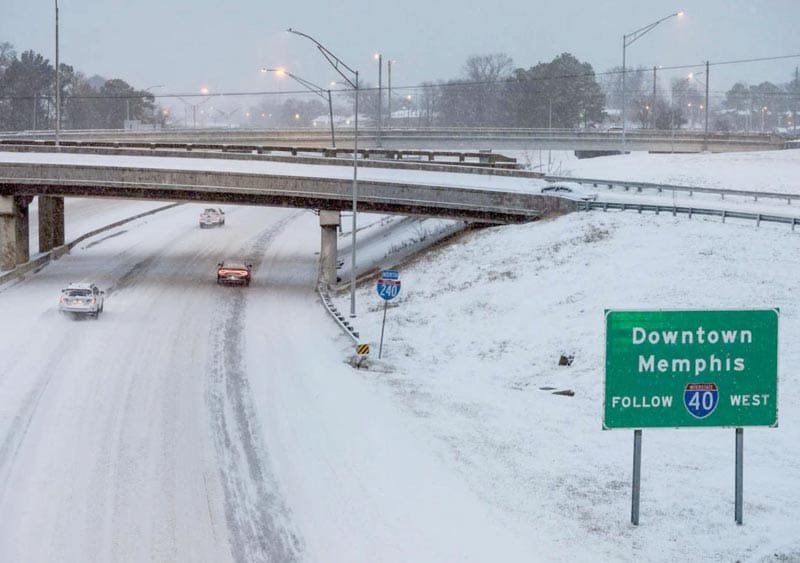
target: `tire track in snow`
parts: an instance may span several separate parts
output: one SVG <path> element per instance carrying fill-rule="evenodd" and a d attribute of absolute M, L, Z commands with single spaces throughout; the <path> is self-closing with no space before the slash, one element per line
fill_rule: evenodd
<path fill-rule="evenodd" d="M 291 520 L 291 514 L 282 497 L 269 463 L 268 451 L 262 443 L 252 400 L 247 367 L 244 362 L 246 297 L 258 284 L 251 284 L 250 288 L 224 288 L 220 298 L 220 306 L 212 321 L 209 349 L 212 355 L 207 359 L 206 375 L 209 382 L 207 398 L 211 414 L 212 433 L 219 462 L 231 552 L 237 562 L 289 562 L 302 560 L 303 543 Z M 295 213 L 260 233 L 253 242 L 243 248 L 242 256 L 253 263 L 253 271 L 257 273 L 262 256 L 277 234 L 299 214 Z"/>
<path fill-rule="evenodd" d="M 12 470 L 19 450 L 22 445 L 41 399 L 48 387 L 55 374 L 59 372 L 59 363 L 69 344 L 66 340 L 62 340 L 58 347 L 51 351 L 51 359 L 40 372 L 42 374 L 23 402 L 17 410 L 5 437 L 0 444 L 0 505 L 5 496 L 5 492 L 8 485 L 8 478 Z"/>

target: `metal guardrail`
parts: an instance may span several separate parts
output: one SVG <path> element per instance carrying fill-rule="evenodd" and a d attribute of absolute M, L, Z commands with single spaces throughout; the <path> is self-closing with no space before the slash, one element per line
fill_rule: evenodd
<path fill-rule="evenodd" d="M 491 127 L 473 128 L 429 127 L 381 128 L 364 127 L 359 129 L 359 136 L 365 142 L 375 142 L 380 140 L 401 142 L 420 141 L 490 142 L 515 141 L 561 143 L 577 143 L 596 147 L 604 143 L 608 146 L 618 147 L 622 145 L 621 130 L 524 128 L 495 128 Z M 73 138 L 118 139 L 164 141 L 171 139 L 229 139 L 233 140 L 272 139 L 282 142 L 326 142 L 330 133 L 323 128 L 273 129 L 216 128 L 211 129 L 111 130 L 61 130 L 61 139 L 66 140 Z M 785 138 L 767 133 L 733 133 L 709 132 L 707 136 L 700 130 L 674 130 L 632 129 L 626 131 L 626 143 L 630 146 L 657 146 L 663 150 L 668 145 L 679 150 L 682 146 L 693 151 L 702 145 L 711 145 L 732 150 L 747 148 L 779 149 L 785 147 Z M 0 138 L 53 139 L 55 134 L 51 131 L 26 131 L 22 132 L 0 132 Z M 340 127 L 337 136 L 343 141 L 352 142 L 353 128 Z"/>
<path fill-rule="evenodd" d="M 605 185 L 610 188 L 617 187 L 622 187 L 628 190 L 635 188 L 639 191 L 646 189 L 651 189 L 661 192 L 665 191 L 686 192 L 692 196 L 694 192 L 701 193 L 719 194 L 723 200 L 726 195 L 733 196 L 751 197 L 757 202 L 759 197 L 769 199 L 784 199 L 789 205 L 794 200 L 800 200 L 800 194 L 794 194 L 779 192 L 761 192 L 746 190 L 741 190 L 674 185 L 634 181 L 628 181 L 557 176 L 546 176 L 542 179 L 551 182 L 569 182 L 596 187 Z"/>
<path fill-rule="evenodd" d="M 671 213 L 674 217 L 678 214 L 686 214 L 690 218 L 694 215 L 721 217 L 723 223 L 727 218 L 736 219 L 755 220 L 757 228 L 762 221 L 791 225 L 792 232 L 796 225 L 800 224 L 800 219 L 794 217 L 756 213 L 752 213 L 718 209 L 699 208 L 682 206 L 671 206 L 652 204 L 586 201 L 579 204 L 579 210 L 587 211 L 592 210 L 619 210 L 623 211 L 630 210 L 639 212 L 650 211 L 656 214 L 665 213 Z"/>
<path fill-rule="evenodd" d="M 334 320 L 346 334 L 357 346 L 359 343 L 359 332 L 356 331 L 338 310 L 331 299 L 327 288 L 321 283 L 319 283 L 317 289 L 323 304 L 325 308 Z"/>
<path fill-rule="evenodd" d="M 352 155 L 353 149 L 324 147 L 303 147 L 280 145 L 214 143 L 162 142 L 110 141 L 70 141 L 66 140 L 59 143 L 59 148 L 116 149 L 140 149 L 156 151 L 172 150 L 195 151 L 216 151 L 224 153 L 265 154 L 276 153 L 287 153 L 293 156 L 303 153 L 319 154 L 327 158 L 337 158 L 341 155 Z M 447 164 L 466 164 L 474 166 L 517 168 L 517 159 L 501 154 L 485 151 L 408 150 L 375 148 L 358 149 L 359 156 L 365 160 L 372 158 L 403 161 L 408 159 Z M 56 146 L 54 140 L 0 139 L 0 147 L 15 147 L 52 148 Z"/>

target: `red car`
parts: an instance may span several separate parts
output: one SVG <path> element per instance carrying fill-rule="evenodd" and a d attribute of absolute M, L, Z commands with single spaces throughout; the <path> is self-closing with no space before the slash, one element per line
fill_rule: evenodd
<path fill-rule="evenodd" d="M 252 264 L 247 263 L 219 262 L 217 269 L 217 283 L 220 285 L 242 285 L 249 286 L 251 279 Z"/>

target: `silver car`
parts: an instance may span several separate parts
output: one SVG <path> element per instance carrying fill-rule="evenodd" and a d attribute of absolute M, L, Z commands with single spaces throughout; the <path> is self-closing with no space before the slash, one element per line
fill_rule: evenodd
<path fill-rule="evenodd" d="M 551 184 L 541 188 L 540 193 L 547 195 L 552 195 L 580 201 L 596 201 L 598 196 L 596 192 L 589 191 L 579 184 L 578 183 L 565 183 Z"/>
<path fill-rule="evenodd" d="M 105 292 L 100 290 L 94 283 L 72 283 L 62 290 L 59 299 L 59 311 L 63 313 L 71 313 L 75 316 L 81 316 L 86 315 L 97 318 L 103 310 L 104 304 L 104 296 Z"/>
<path fill-rule="evenodd" d="M 200 215 L 199 222 L 200 228 L 206 228 L 219 227 L 225 225 L 225 216 L 224 211 L 220 208 L 206 208 Z"/>

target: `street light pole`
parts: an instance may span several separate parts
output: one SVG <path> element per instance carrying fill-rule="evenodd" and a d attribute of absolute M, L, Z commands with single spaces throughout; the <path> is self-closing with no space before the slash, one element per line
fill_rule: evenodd
<path fill-rule="evenodd" d="M 55 146 L 59 148 L 60 142 L 60 83 L 59 60 L 59 17 L 58 0 L 55 0 L 55 63 L 56 71 L 55 84 L 56 90 L 55 94 L 56 104 L 55 142 Z"/>
<path fill-rule="evenodd" d="M 664 21 L 673 17 L 683 16 L 684 12 L 680 11 L 664 17 L 654 22 L 636 30 L 628 34 L 623 34 L 622 49 L 622 139 L 623 151 L 625 150 L 626 142 L 626 48 Z"/>
<path fill-rule="evenodd" d="M 288 32 L 304 37 L 312 41 L 320 52 L 334 69 L 355 91 L 355 99 L 354 103 L 355 111 L 354 134 L 353 166 L 352 201 L 352 233 L 351 266 L 351 292 L 350 317 L 356 317 L 356 247 L 358 182 L 357 178 L 358 164 L 358 110 L 359 88 L 359 72 L 351 68 L 314 38 L 304 33 L 288 28 Z M 354 79 L 349 76 L 342 69 L 348 72 Z"/>
<path fill-rule="evenodd" d="M 387 68 L 388 94 L 387 98 L 388 108 L 387 123 L 391 128 L 392 114 L 392 99 L 391 76 L 392 62 L 393 62 L 390 58 L 387 62 Z"/>
<path fill-rule="evenodd" d="M 705 115 L 704 138 L 704 151 L 708 151 L 709 118 L 709 85 L 710 81 L 709 66 L 709 61 L 706 61 L 706 65 L 705 90 Z"/>
<path fill-rule="evenodd" d="M 282 68 L 262 68 L 261 73 L 273 72 L 279 75 L 285 75 L 291 78 L 303 86 L 308 90 L 327 100 L 329 107 L 329 113 L 332 147 L 335 148 L 335 138 L 332 106 L 331 89 L 324 89 L 304 79 L 289 72 Z"/>
<path fill-rule="evenodd" d="M 651 120 L 650 129 L 656 129 L 656 70 L 657 68 L 654 64 L 653 69 L 653 92 L 651 106 L 651 111 L 650 116 Z"/>
<path fill-rule="evenodd" d="M 378 84 L 377 121 L 377 125 L 378 139 L 380 143 L 381 132 L 382 116 L 382 53 L 377 53 L 373 56 L 378 62 Z"/>
<path fill-rule="evenodd" d="M 708 151 L 709 116 L 709 85 L 710 81 L 709 68 L 709 61 L 706 61 L 705 66 L 707 70 L 697 73 L 692 73 L 689 75 L 689 79 L 696 78 L 701 74 L 705 74 L 704 89 L 705 87 L 704 110 L 704 135 L 703 150 Z"/>

